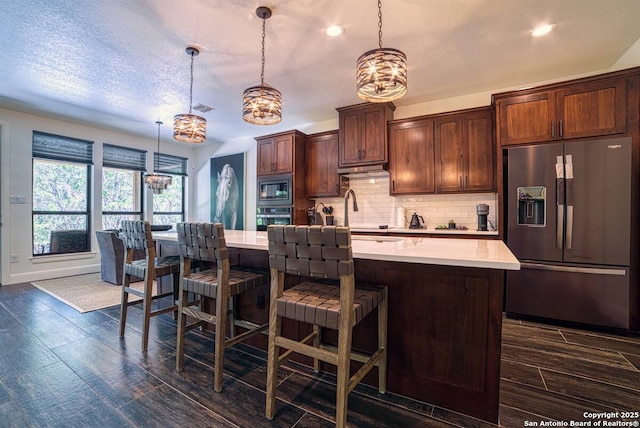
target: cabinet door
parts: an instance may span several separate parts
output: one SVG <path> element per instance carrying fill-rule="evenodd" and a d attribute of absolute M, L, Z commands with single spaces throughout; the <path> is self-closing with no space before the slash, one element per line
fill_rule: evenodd
<path fill-rule="evenodd" d="M 463 139 L 465 143 L 464 166 L 463 164 L 464 176 L 464 189 L 468 191 L 495 191 L 494 183 L 495 171 L 494 155 L 495 157 L 492 135 L 492 124 L 491 111 L 487 110 L 465 115 L 463 121 Z"/>
<path fill-rule="evenodd" d="M 293 141 L 294 137 L 291 133 L 290 135 L 283 135 L 274 138 L 273 144 L 274 148 L 273 157 L 274 167 L 273 171 L 275 174 L 288 173 L 293 173 Z"/>
<path fill-rule="evenodd" d="M 463 176 L 464 158 L 464 149 L 462 125 L 462 116 L 452 116 L 435 120 L 435 164 L 436 190 L 439 192 L 451 192 L 462 191 L 464 188 Z"/>
<path fill-rule="evenodd" d="M 337 173 L 338 155 L 338 132 L 310 137 L 307 144 L 307 168 L 306 172 L 307 186 L 307 194 L 309 198 L 335 196 L 339 196 L 340 192 L 339 181 L 339 177 Z"/>
<path fill-rule="evenodd" d="M 392 195 L 417 193 L 435 193 L 434 163 L 433 120 L 429 119 L 409 123 L 393 124 L 389 126 L 389 147 L 390 191 Z"/>
<path fill-rule="evenodd" d="M 266 175 L 273 174 L 274 166 L 274 148 L 273 139 L 267 139 L 265 140 L 258 141 L 257 150 L 257 175 Z"/>
<path fill-rule="evenodd" d="M 340 112 L 339 117 L 339 166 L 348 166 L 358 164 L 361 160 L 361 156 L 362 150 L 360 144 L 361 137 L 360 114 L 359 110 Z"/>
<path fill-rule="evenodd" d="M 619 78 L 590 83 L 575 85 L 556 91 L 556 106 L 558 118 L 559 136 L 564 139 L 577 138 L 624 133 L 626 129 L 626 78 Z"/>
<path fill-rule="evenodd" d="M 387 158 L 386 141 L 387 123 L 384 109 L 387 108 L 383 105 L 378 105 L 363 109 L 361 113 L 361 133 L 361 160 L 366 163 L 373 162 L 386 162 Z"/>
<path fill-rule="evenodd" d="M 547 141 L 555 139 L 555 130 L 554 126 L 555 116 L 555 108 L 553 100 L 553 93 L 548 91 L 532 94 L 515 96 L 498 100 L 496 104 L 498 132 L 498 142 L 503 146 L 507 145 Z"/>

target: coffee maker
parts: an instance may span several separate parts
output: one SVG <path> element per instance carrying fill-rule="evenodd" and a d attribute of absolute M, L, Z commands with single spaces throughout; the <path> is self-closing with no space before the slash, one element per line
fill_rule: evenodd
<path fill-rule="evenodd" d="M 476 208 L 477 208 L 478 223 L 477 230 L 480 231 L 488 231 L 488 222 L 489 206 L 486 204 L 478 204 Z"/>

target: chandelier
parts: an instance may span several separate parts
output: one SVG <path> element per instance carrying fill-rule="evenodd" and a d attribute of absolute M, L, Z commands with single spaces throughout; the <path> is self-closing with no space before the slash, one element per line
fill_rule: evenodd
<path fill-rule="evenodd" d="M 186 53 L 191 56 L 191 65 L 189 114 L 179 114 L 174 116 L 174 126 L 173 135 L 176 140 L 189 143 L 200 143 L 206 141 L 206 120 L 200 116 L 192 114 L 193 71 L 194 57 L 199 54 L 199 50 L 194 47 L 190 46 L 186 48 Z"/>
<path fill-rule="evenodd" d="M 272 14 L 271 10 L 267 7 L 261 6 L 256 9 L 256 15 L 262 19 L 262 56 L 261 81 L 260 85 L 247 88 L 243 93 L 243 120 L 249 123 L 260 125 L 271 125 L 279 123 L 282 117 L 282 101 L 281 93 L 276 89 L 264 83 L 265 51 L 265 25 L 266 19 L 270 18 Z"/>
<path fill-rule="evenodd" d="M 164 123 L 160 121 L 155 122 L 158 126 L 157 155 L 158 156 L 154 155 L 154 172 L 151 174 L 146 174 L 144 178 L 145 185 L 146 183 L 151 191 L 152 190 L 153 194 L 162 194 L 163 190 L 166 190 L 168 186 L 172 183 L 172 176 L 159 174 L 160 142 L 160 126 Z"/>
<path fill-rule="evenodd" d="M 368 51 L 361 55 L 357 61 L 356 77 L 357 81 L 357 96 L 367 102 L 388 102 L 401 98 L 407 91 L 407 64 L 406 55 L 400 50 L 389 48 L 383 48 L 382 37 L 382 7 L 381 0 L 378 0 L 378 8 L 379 48 Z"/>

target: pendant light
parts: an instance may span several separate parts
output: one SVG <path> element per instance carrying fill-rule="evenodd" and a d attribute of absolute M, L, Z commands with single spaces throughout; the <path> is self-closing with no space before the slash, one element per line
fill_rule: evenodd
<path fill-rule="evenodd" d="M 282 117 L 282 101 L 281 93 L 276 89 L 270 86 L 264 82 L 265 52 L 265 25 L 266 19 L 270 18 L 272 14 L 271 10 L 267 7 L 261 6 L 256 9 L 256 15 L 262 19 L 262 56 L 261 81 L 260 85 L 247 88 L 243 94 L 243 118 L 246 122 L 258 125 L 271 125 L 279 123 Z"/>
<path fill-rule="evenodd" d="M 368 51 L 361 55 L 357 61 L 356 77 L 357 81 L 357 96 L 367 102 L 388 102 L 401 98 L 407 91 L 407 64 L 406 55 L 400 50 L 389 48 L 383 48 L 382 39 L 382 7 L 381 0 L 378 0 L 378 6 L 379 48 Z"/>
<path fill-rule="evenodd" d="M 166 190 L 168 186 L 172 183 L 172 176 L 159 174 L 160 142 L 160 126 L 164 123 L 160 121 L 155 122 L 158 126 L 157 153 L 158 154 L 154 154 L 154 172 L 151 174 L 146 174 L 143 181 L 147 184 L 149 189 L 152 190 L 153 194 L 162 194 L 163 190 Z"/>
<path fill-rule="evenodd" d="M 199 54 L 199 50 L 194 47 L 190 46 L 186 48 L 186 53 L 191 56 L 191 65 L 189 113 L 187 114 L 179 114 L 174 116 L 174 126 L 173 135 L 176 140 L 189 143 L 203 143 L 206 139 L 206 120 L 200 116 L 192 114 L 193 71 L 194 57 Z"/>

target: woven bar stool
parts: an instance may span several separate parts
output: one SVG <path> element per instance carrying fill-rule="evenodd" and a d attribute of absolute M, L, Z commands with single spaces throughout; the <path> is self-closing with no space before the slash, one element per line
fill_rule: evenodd
<path fill-rule="evenodd" d="M 230 268 L 223 226 L 219 223 L 177 223 L 179 253 L 181 260 L 181 276 L 178 305 L 178 328 L 176 358 L 176 369 L 182 370 L 184 358 L 184 344 L 186 331 L 207 323 L 215 326 L 214 367 L 214 390 L 219 393 L 222 389 L 224 353 L 225 349 L 267 329 L 268 324 L 259 325 L 249 321 L 240 319 L 233 313 L 229 314 L 229 310 L 234 308 L 233 299 L 243 292 L 268 284 L 269 277 L 267 272 L 256 269 L 238 267 Z M 215 268 L 191 272 L 191 266 L 194 261 L 215 263 Z M 207 313 L 203 298 L 215 298 L 215 314 Z M 200 296 L 198 301 L 188 301 L 188 291 Z M 230 322 L 231 337 L 227 338 L 225 333 L 228 318 Z M 243 333 L 235 335 L 234 325 L 246 329 Z M 194 317 L 196 321 L 187 325 L 187 316 Z"/>
<path fill-rule="evenodd" d="M 314 370 L 319 371 L 319 360 L 337 366 L 336 427 L 346 427 L 348 395 L 351 391 L 373 367 L 378 366 L 378 386 L 380 393 L 386 392 L 387 336 L 387 286 L 371 285 L 355 288 L 354 267 L 352 256 L 350 231 L 348 227 L 325 226 L 283 226 L 269 225 L 268 231 L 271 289 L 266 398 L 266 418 L 271 419 L 275 416 L 277 373 L 278 367 L 293 352 L 314 358 Z M 351 350 L 352 328 L 377 307 L 378 311 L 378 349 L 371 355 L 356 354 Z M 312 333 L 300 341 L 281 336 L 281 322 L 285 318 L 314 325 Z M 321 344 L 321 328 L 329 328 L 338 331 L 337 348 Z M 284 291 L 284 274 L 292 274 L 310 278 Z M 350 360 L 363 363 L 354 375 L 350 376 Z M 327 280 L 338 280 L 336 285 L 329 284 Z M 281 355 L 280 348 L 289 350 Z"/>
<path fill-rule="evenodd" d="M 121 231 L 118 236 L 123 240 L 125 249 L 123 272 L 121 309 L 120 328 L 120 337 L 124 337 L 127 314 L 127 307 L 141 303 L 143 307 L 142 350 L 146 351 L 148 347 L 150 319 L 154 316 L 177 310 L 176 301 L 179 282 L 180 266 L 180 256 L 156 257 L 155 243 L 152 238 L 150 223 L 143 221 L 134 221 L 126 220 L 121 222 Z M 153 297 L 152 293 L 154 280 L 165 275 L 173 275 L 173 286 L 171 292 L 159 293 Z M 160 309 L 152 310 L 152 301 L 171 295 L 173 296 L 172 305 Z M 130 287 L 131 277 L 143 278 L 144 282 L 142 291 Z M 144 250 L 146 257 L 140 260 L 133 260 L 135 250 Z M 128 302 L 129 294 L 141 297 L 142 301 Z"/>

